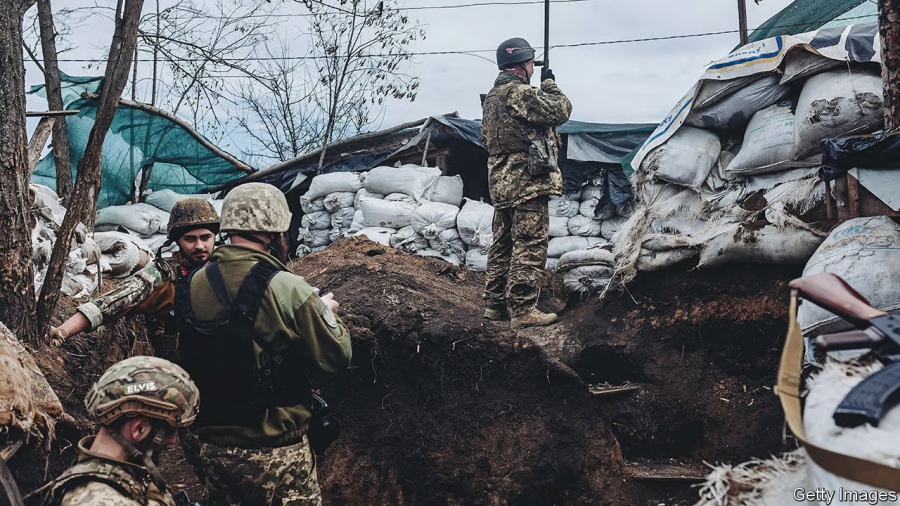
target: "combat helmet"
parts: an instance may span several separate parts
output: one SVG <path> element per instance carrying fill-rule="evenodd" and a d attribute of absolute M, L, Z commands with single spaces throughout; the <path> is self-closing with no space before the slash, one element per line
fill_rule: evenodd
<path fill-rule="evenodd" d="M 199 391 L 187 373 L 179 366 L 162 358 L 146 356 L 137 356 L 120 361 L 109 368 L 91 388 L 85 399 L 85 408 L 102 426 L 108 426 L 122 417 L 131 417 L 142 415 L 152 419 L 165 421 L 170 427 L 184 427 L 190 425 L 197 416 L 199 408 Z"/>
<path fill-rule="evenodd" d="M 188 198 L 176 202 L 171 211 L 167 231 L 167 239 L 174 241 L 178 239 L 185 233 L 196 228 L 206 228 L 210 230 L 214 233 L 218 232 L 220 224 L 219 217 L 211 203 L 205 199 L 201 198 Z"/>
<path fill-rule="evenodd" d="M 501 43 L 496 50 L 496 59 L 499 70 L 510 68 L 516 64 L 524 63 L 535 58 L 535 51 L 525 39 L 521 38 L 511 38 Z"/>
<path fill-rule="evenodd" d="M 253 182 L 241 185 L 233 189 L 226 196 L 223 203 L 222 212 L 221 231 L 228 233 L 279 233 L 287 231 L 290 227 L 291 215 L 285 196 L 279 189 L 272 185 L 265 183 Z"/>

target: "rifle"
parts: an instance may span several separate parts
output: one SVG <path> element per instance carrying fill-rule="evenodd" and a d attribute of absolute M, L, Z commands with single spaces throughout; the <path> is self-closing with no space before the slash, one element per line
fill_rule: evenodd
<path fill-rule="evenodd" d="M 854 427 L 867 423 L 877 426 L 882 416 L 900 401 L 900 317 L 876 309 L 863 297 L 838 276 L 828 273 L 794 279 L 789 286 L 796 289 L 809 301 L 836 314 L 857 327 L 853 330 L 818 336 L 814 342 L 826 350 L 869 349 L 886 367 L 864 379 L 847 394 L 833 413 L 835 424 L 842 427 Z"/>

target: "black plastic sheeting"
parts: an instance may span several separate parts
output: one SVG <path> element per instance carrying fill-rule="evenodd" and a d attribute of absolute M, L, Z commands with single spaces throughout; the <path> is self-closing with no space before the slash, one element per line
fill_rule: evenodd
<path fill-rule="evenodd" d="M 820 174 L 822 178 L 829 181 L 839 178 L 852 168 L 900 168 L 900 131 L 892 131 L 873 134 L 831 139 L 827 139 L 822 142 L 823 152 L 822 168 Z"/>

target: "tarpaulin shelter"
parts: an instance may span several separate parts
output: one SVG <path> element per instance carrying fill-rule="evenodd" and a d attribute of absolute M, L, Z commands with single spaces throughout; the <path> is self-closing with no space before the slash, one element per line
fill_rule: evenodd
<path fill-rule="evenodd" d="M 97 202 L 98 209 L 113 205 L 124 204 L 145 189 L 155 190 L 170 189 L 181 194 L 200 193 L 209 187 L 229 182 L 253 172 L 250 167 L 217 147 L 169 113 L 143 104 L 122 100 L 117 110 L 103 146 L 102 189 Z M 89 135 L 95 120 L 99 101 L 96 95 L 102 85 L 102 77 L 73 77 L 62 74 L 64 108 L 81 112 L 66 118 L 69 140 L 73 179 L 76 175 L 77 165 L 85 151 Z M 33 182 L 56 188 L 56 165 L 52 152 L 39 161 L 32 177 Z M 43 84 L 32 88 L 31 93 L 43 93 Z"/>

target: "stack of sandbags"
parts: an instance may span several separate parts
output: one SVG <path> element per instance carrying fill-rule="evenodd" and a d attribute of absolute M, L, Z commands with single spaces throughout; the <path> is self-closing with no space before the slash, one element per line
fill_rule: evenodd
<path fill-rule="evenodd" d="M 311 251 L 318 251 L 325 248 L 342 234 L 350 230 L 357 209 L 356 194 L 362 187 L 365 174 L 354 172 L 336 172 L 316 176 L 312 179 L 309 189 L 300 199 L 300 204 L 303 215 L 298 233 L 298 240 L 302 243 L 297 252 L 298 256 Z"/>
<path fill-rule="evenodd" d="M 487 251 L 493 240 L 492 226 L 494 210 L 492 205 L 477 201 L 466 199 L 457 217 L 457 228 L 461 239 L 468 247 L 465 261 L 468 269 L 480 272 L 487 270 Z"/>
<path fill-rule="evenodd" d="M 133 233 L 142 237 L 146 245 L 155 253 L 163 246 L 167 239 L 166 235 L 169 218 L 169 214 L 176 203 L 187 198 L 202 198 L 210 202 L 220 216 L 223 199 L 215 199 L 212 194 L 181 194 L 169 189 L 163 189 L 146 194 L 144 198 L 145 203 L 153 207 L 160 221 L 160 225 L 157 233 L 147 236 L 126 226 L 114 227 L 106 226 L 98 227 L 96 231 L 104 231 L 115 230 Z M 168 248 L 160 253 L 164 256 L 172 253 Z M 177 250 L 173 246 L 170 250 Z M 141 209 L 148 210 L 145 206 Z M 135 204 L 141 206 L 145 204 Z"/>
<path fill-rule="evenodd" d="M 102 254 L 101 264 L 104 272 L 108 272 L 111 277 L 126 277 L 143 268 L 152 259 L 153 254 L 149 247 L 139 238 L 131 234 L 120 232 L 112 231 L 110 232 L 98 232 L 94 234 L 94 239 Z"/>
<path fill-rule="evenodd" d="M 609 243 L 599 243 L 589 247 L 575 250 L 562 254 L 556 267 L 556 271 L 561 274 L 567 291 L 586 295 L 604 288 L 608 285 L 615 271 L 615 256 Z"/>

